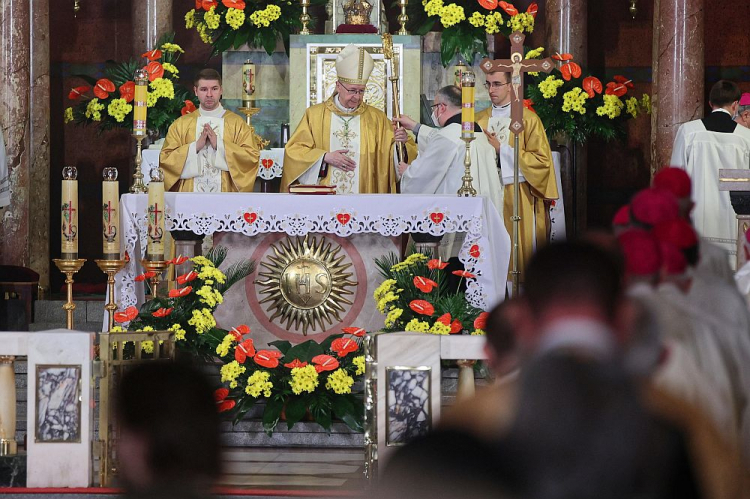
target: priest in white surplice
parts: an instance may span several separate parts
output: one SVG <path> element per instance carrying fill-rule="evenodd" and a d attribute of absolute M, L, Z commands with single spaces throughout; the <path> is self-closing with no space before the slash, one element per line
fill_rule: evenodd
<path fill-rule="evenodd" d="M 396 174 L 394 162 L 394 140 L 393 125 L 384 112 L 363 102 L 367 82 L 374 67 L 374 60 L 363 47 L 348 45 L 338 55 L 336 61 L 337 80 L 335 93 L 324 102 L 308 108 L 285 148 L 284 165 L 280 192 L 286 192 L 292 183 L 329 185 L 336 186 L 336 194 L 379 193 L 396 193 Z M 409 158 L 417 156 L 413 142 L 406 142 Z"/>
<path fill-rule="evenodd" d="M 221 76 L 214 69 L 203 69 L 196 76 L 194 90 L 200 102 L 200 108 L 177 119 L 170 128 L 160 154 L 160 165 L 164 172 L 166 190 L 182 192 L 252 192 L 259 166 L 259 150 L 251 129 L 240 116 L 224 109 L 220 102 L 222 93 Z"/>
<path fill-rule="evenodd" d="M 461 138 L 461 90 L 455 86 L 445 86 L 438 91 L 434 100 L 432 118 L 438 129 L 416 123 L 412 118 L 405 116 L 393 120 L 400 122 L 404 128 L 413 132 L 417 138 L 418 154 L 416 159 L 409 165 L 401 163 L 398 170 L 401 175 L 401 192 L 405 194 L 443 194 L 456 195 L 462 184 L 462 177 L 464 173 L 465 143 Z M 495 151 L 479 127 L 477 124 L 475 138 L 471 145 L 470 153 L 473 185 L 479 195 L 489 198 L 501 216 L 503 212 L 503 187 L 497 172 Z M 444 237 L 442 246 L 449 254 L 442 255 L 445 259 L 457 256 L 460 244 L 452 244 L 452 237 Z M 396 138 L 405 131 L 397 129 Z"/>
<path fill-rule="evenodd" d="M 719 169 L 750 169 L 750 130 L 737 124 L 733 119 L 737 111 L 741 93 L 736 84 L 728 81 L 721 80 L 712 87 L 709 96 L 709 103 L 713 112 L 705 118 L 688 122 L 680 126 L 675 139 L 671 160 L 671 165 L 685 169 L 693 180 L 693 199 L 695 203 L 693 218 L 694 225 L 701 237 L 719 245 L 730 253 L 730 264 L 734 269 L 736 252 L 737 224 L 734 211 L 731 205 L 729 191 L 719 191 Z"/>

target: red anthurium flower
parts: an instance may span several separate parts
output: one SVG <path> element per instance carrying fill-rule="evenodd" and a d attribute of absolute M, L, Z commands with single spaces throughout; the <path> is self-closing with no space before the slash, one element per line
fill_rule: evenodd
<path fill-rule="evenodd" d="M 134 95 L 135 85 L 133 81 L 128 81 L 119 87 L 120 97 L 126 100 L 128 103 L 133 101 Z"/>
<path fill-rule="evenodd" d="M 218 6 L 218 2 L 215 0 L 202 0 L 201 3 L 203 10 L 208 11 L 209 11 L 211 7 L 215 7 Z M 197 4 L 197 0 L 196 0 L 196 4 Z"/>
<path fill-rule="evenodd" d="M 601 81 L 597 77 L 590 76 L 583 79 L 582 86 L 583 90 L 586 91 L 590 98 L 594 98 L 595 94 L 602 94 L 603 88 Z"/>
<path fill-rule="evenodd" d="M 135 277 L 133 281 L 140 282 L 147 280 L 145 279 L 150 279 L 154 277 L 157 273 L 153 271 L 149 271 Z"/>
<path fill-rule="evenodd" d="M 90 87 L 86 86 L 77 86 L 79 87 L 72 88 L 68 96 L 70 100 L 75 100 L 79 99 L 82 95 L 90 90 Z"/>
<path fill-rule="evenodd" d="M 154 61 L 161 58 L 162 56 L 162 51 L 157 49 L 153 50 L 145 53 L 140 56 L 149 59 L 147 60 Z"/>
<path fill-rule="evenodd" d="M 134 306 L 132 306 L 121 312 L 116 312 L 114 315 L 114 320 L 119 323 L 130 322 L 138 316 L 138 309 Z"/>
<path fill-rule="evenodd" d="M 162 307 L 152 313 L 152 317 L 162 318 L 167 316 L 171 314 L 173 310 L 173 308 L 164 308 Z"/>
<path fill-rule="evenodd" d="M 519 12 L 515 6 L 514 5 L 504 1 L 500 1 L 498 4 L 500 8 L 502 8 L 508 15 L 513 16 L 518 14 Z"/>
<path fill-rule="evenodd" d="M 478 3 L 484 8 L 489 10 L 493 10 L 497 8 L 498 4 L 498 0 L 478 0 Z"/>
<path fill-rule="evenodd" d="M 228 8 L 234 8 L 240 10 L 244 10 L 246 6 L 244 0 L 222 0 L 222 3 Z"/>
<path fill-rule="evenodd" d="M 241 364 L 245 362 L 248 357 L 252 358 L 256 355 L 256 351 L 252 339 L 247 339 L 238 344 L 235 349 L 235 360 Z M 276 361 L 276 365 L 278 365 L 278 361 Z"/>
<path fill-rule="evenodd" d="M 462 331 L 463 327 L 462 323 L 457 319 L 456 319 L 449 325 L 451 326 L 450 333 L 450 334 L 454 334 L 458 333 Z"/>
<path fill-rule="evenodd" d="M 526 12 L 535 18 L 538 12 L 538 5 L 536 2 L 532 2 L 528 7 Z"/>
<path fill-rule="evenodd" d="M 465 278 L 476 278 L 476 275 L 473 274 L 464 270 L 457 270 L 452 272 L 452 274 Z"/>
<path fill-rule="evenodd" d="M 177 257 L 168 261 L 167 263 L 169 264 L 180 265 L 184 263 L 188 260 L 188 259 L 189 258 L 181 255 Z"/>
<path fill-rule="evenodd" d="M 197 109 L 194 103 L 190 100 L 185 100 L 185 105 L 182 109 L 181 111 L 181 115 L 184 115 L 189 114 L 193 112 Z"/>
<path fill-rule="evenodd" d="M 115 90 L 115 86 L 113 82 L 105 78 L 101 78 L 103 79 L 98 80 L 96 84 L 93 89 L 93 92 L 95 96 L 101 99 L 105 99 L 109 97 L 109 93 L 114 92 Z"/>
<path fill-rule="evenodd" d="M 214 399 L 217 405 L 218 412 L 225 412 L 232 409 L 237 403 L 233 400 L 226 400 L 226 398 L 229 394 L 229 390 L 225 388 L 219 388 L 214 393 Z"/>
<path fill-rule="evenodd" d="M 448 266 L 448 262 L 444 262 L 440 259 L 433 259 L 429 260 L 427 265 L 430 270 L 440 269 L 444 269 Z"/>
<path fill-rule="evenodd" d="M 159 62 L 153 61 L 147 64 L 144 68 L 148 73 L 149 77 L 149 81 L 154 81 L 155 79 L 162 78 L 164 73 L 163 67 Z"/>
<path fill-rule="evenodd" d="M 363 337 L 366 333 L 366 332 L 363 328 L 353 327 L 347 327 L 342 329 L 342 332 L 358 337 Z"/>
<path fill-rule="evenodd" d="M 202 9 L 202 0 L 195 0 L 195 9 L 198 10 Z"/>
<path fill-rule="evenodd" d="M 176 281 L 181 285 L 194 280 L 198 277 L 198 273 L 194 271 L 191 271 L 186 274 L 181 275 L 176 278 Z"/>
<path fill-rule="evenodd" d="M 422 315 L 432 316 L 434 313 L 434 308 L 432 304 L 425 300 L 414 300 L 410 302 L 409 307 L 415 312 Z"/>
<path fill-rule="evenodd" d="M 414 285 L 421 291 L 424 293 L 429 293 L 437 286 L 436 282 L 430 279 L 423 277 L 419 276 L 415 276 L 413 280 Z"/>
<path fill-rule="evenodd" d="M 532 99 L 524 99 L 523 103 L 525 108 L 535 113 L 536 113 L 535 109 L 533 108 L 533 104 L 534 104 Z"/>
<path fill-rule="evenodd" d="M 445 313 L 437 319 L 437 322 L 439 322 L 445 325 L 450 325 L 451 321 L 451 317 L 450 313 Z"/>
<path fill-rule="evenodd" d="M 615 95 L 618 97 L 624 96 L 627 92 L 627 88 L 624 84 L 620 84 L 615 82 L 609 82 L 606 87 L 605 94 L 608 95 Z"/>
<path fill-rule="evenodd" d="M 283 355 L 277 351 L 263 350 L 259 350 L 253 358 L 255 362 L 259 365 L 263 367 L 269 368 L 273 368 L 277 367 L 279 363 L 279 358 Z"/>
<path fill-rule="evenodd" d="M 489 313 L 487 312 L 483 312 L 479 314 L 479 315 L 475 320 L 473 324 L 474 328 L 483 330 L 486 329 L 487 318 L 489 317 Z"/>
<path fill-rule="evenodd" d="M 320 355 L 313 357 L 312 362 L 315 366 L 316 373 L 320 373 L 324 371 L 333 371 L 339 367 L 339 362 L 333 357 L 329 355 Z"/>
<path fill-rule="evenodd" d="M 350 353 L 357 351 L 359 347 L 357 343 L 353 340 L 349 338 L 338 338 L 332 342 L 331 346 L 331 350 L 340 358 L 344 357 Z"/>
<path fill-rule="evenodd" d="M 567 53 L 561 54 L 557 53 L 551 56 L 554 60 L 560 61 L 569 61 L 573 59 L 573 55 L 569 53 Z"/>
<path fill-rule="evenodd" d="M 568 82 L 572 77 L 577 78 L 581 76 L 582 72 L 580 65 L 576 63 L 571 61 L 561 66 L 560 70 L 563 77 Z"/>
<path fill-rule="evenodd" d="M 239 325 L 241 326 L 233 327 L 229 334 L 232 334 L 237 342 L 241 342 L 244 335 L 249 334 L 250 328 L 246 325 Z"/>
<path fill-rule="evenodd" d="M 294 359 L 293 361 L 285 364 L 283 366 L 291 369 L 296 368 L 301 368 L 307 366 L 308 364 L 307 362 L 303 362 L 298 359 Z"/>
<path fill-rule="evenodd" d="M 192 292 L 192 286 L 186 286 L 186 287 L 175 289 L 170 290 L 168 294 L 169 297 L 172 298 L 178 297 L 182 297 L 186 296 Z"/>
<path fill-rule="evenodd" d="M 628 88 L 630 89 L 634 88 L 634 86 L 631 80 L 621 75 L 616 75 L 613 77 L 616 82 L 624 85 Z"/>

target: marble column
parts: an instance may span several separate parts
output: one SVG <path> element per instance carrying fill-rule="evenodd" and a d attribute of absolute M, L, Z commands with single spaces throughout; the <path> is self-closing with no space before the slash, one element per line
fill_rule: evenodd
<path fill-rule="evenodd" d="M 588 0 L 548 0 L 546 4 L 545 47 L 547 56 L 557 53 L 571 53 L 575 61 L 583 67 L 587 65 L 588 26 L 587 21 Z M 587 149 L 585 145 L 575 145 L 566 141 L 567 150 L 575 152 L 570 162 L 563 162 L 561 170 L 561 179 L 566 211 L 566 230 L 568 235 L 572 236 L 586 229 L 587 217 Z"/>
<path fill-rule="evenodd" d="M 50 213 L 50 146 L 49 142 L 50 112 L 50 57 L 49 34 L 49 0 L 31 0 L 32 7 L 31 42 L 30 86 L 30 213 Z M 48 289 L 50 260 L 49 237 L 50 221 L 49 217 L 40 216 L 35 218 L 29 229 L 30 267 L 40 274 L 40 286 Z"/>
<path fill-rule="evenodd" d="M 30 0 L 5 0 L 0 7 L 0 73 L 4 75 L 0 80 L 0 126 L 5 139 L 11 194 L 11 204 L 2 214 L 2 221 L 0 225 L 0 264 L 8 264 L 28 266 L 30 261 L 29 243 L 30 223 L 30 155 L 29 118 Z M 45 210 L 37 217 L 46 217 L 49 211 Z"/>
<path fill-rule="evenodd" d="M 669 164 L 675 136 L 680 124 L 703 117 L 705 104 L 704 99 L 704 0 L 656 0 L 654 7 L 654 33 L 652 47 L 653 63 L 651 154 L 651 166 L 652 174 Z"/>
<path fill-rule="evenodd" d="M 132 2 L 133 47 L 133 56 L 136 57 L 149 50 L 153 50 L 159 37 L 168 32 L 173 31 L 172 14 L 173 4 L 172 0 L 138 0 Z"/>

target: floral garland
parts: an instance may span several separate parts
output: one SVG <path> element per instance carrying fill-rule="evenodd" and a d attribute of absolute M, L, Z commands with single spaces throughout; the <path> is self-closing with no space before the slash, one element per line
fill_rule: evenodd
<path fill-rule="evenodd" d="M 131 61 L 123 63 L 110 63 L 105 71 L 106 77 L 98 80 L 87 75 L 74 75 L 88 83 L 71 89 L 68 98 L 76 103 L 64 110 L 64 123 L 74 122 L 78 125 L 95 124 L 103 131 L 115 128 L 131 128 L 133 117 L 133 102 L 135 91 L 134 72 L 142 66 L 138 61 Z M 157 44 L 158 48 L 141 55 L 149 61 L 143 68 L 148 72 L 149 78 L 147 128 L 158 130 L 164 137 L 171 123 L 180 116 L 195 110 L 197 101 L 185 88 L 177 84 L 179 77 L 179 71 L 175 64 L 184 51 L 179 45 L 172 43 L 174 34 L 163 36 Z"/>
<path fill-rule="evenodd" d="M 174 330 L 177 347 L 209 362 L 219 361 L 222 387 L 215 391 L 217 410 L 229 413 L 237 424 L 257 401 L 265 402 L 263 417 L 264 428 L 270 435 L 284 415 L 289 429 L 309 412 L 316 422 L 328 430 L 335 415 L 356 431 L 362 431 L 364 411 L 362 399 L 352 392 L 353 384 L 365 373 L 364 355 L 356 355 L 361 349 L 361 338 L 366 333 L 360 328 L 344 328 L 344 334 L 332 335 L 320 343 L 310 340 L 294 346 L 285 340 L 270 343 L 276 349 L 256 349 L 247 325 L 238 325 L 229 331 L 219 328 L 213 315 L 217 306 L 223 302 L 223 295 L 232 285 L 248 276 L 255 268 L 251 262 L 241 261 L 228 268 L 225 274 L 218 268 L 228 254 L 225 248 L 216 247 L 206 257 L 198 256 L 190 259 L 194 267 L 192 271 L 177 277 L 177 282 L 181 287 L 170 291 L 168 298 L 155 298 L 145 303 L 139 312 L 134 306 L 115 314 L 115 320 L 121 324 L 128 323 L 128 331 Z M 154 348 L 153 342 L 141 342 L 144 353 L 151 354 Z M 188 261 L 183 256 L 168 262 L 178 266 Z M 145 272 L 135 280 L 145 281 L 154 275 Z M 125 331 L 121 326 L 114 331 Z"/>
<path fill-rule="evenodd" d="M 535 19 L 539 7 L 533 2 L 524 13 L 520 12 L 513 4 L 504 1 L 490 0 L 459 0 L 446 4 L 444 0 L 424 0 L 408 4 L 412 32 L 418 35 L 424 35 L 439 23 L 442 28 L 441 47 L 441 59 L 443 66 L 447 67 L 456 55 L 460 55 L 470 66 L 473 62 L 476 55 L 487 56 L 487 35 L 502 34 L 506 36 L 515 31 L 530 33 L 534 31 Z"/>
<path fill-rule="evenodd" d="M 385 280 L 375 291 L 373 295 L 378 311 L 386 316 L 383 331 L 408 331 L 443 335 L 463 333 L 475 335 L 483 335 L 486 324 L 487 313 L 469 304 L 463 292 L 448 289 L 445 273 L 448 264 L 438 259 L 430 259 L 422 253 L 413 253 L 399 263 L 394 255 L 376 260 L 376 264 Z M 474 279 L 474 275 L 466 271 L 458 270 L 452 273 L 463 279 Z"/>
<path fill-rule="evenodd" d="M 301 18 L 302 14 L 301 4 L 297 1 L 268 2 L 264 1 L 255 2 L 240 0 L 195 0 L 195 7 L 185 14 L 185 25 L 187 29 L 195 29 L 203 42 L 214 46 L 213 55 L 217 55 L 232 47 L 236 49 L 247 43 L 249 47 L 263 47 L 270 56 L 273 52 L 278 38 L 282 38 L 287 54 L 289 53 L 289 35 L 302 28 Z M 323 4 L 325 0 L 312 0 L 311 5 Z"/>
<path fill-rule="evenodd" d="M 641 98 L 626 95 L 633 87 L 632 81 L 621 75 L 614 76 L 613 80 L 604 85 L 599 78 L 584 73 L 581 67 L 575 63 L 571 54 L 556 54 L 551 57 L 560 62 L 560 67 L 555 69 L 548 75 L 531 74 L 530 82 L 526 87 L 526 106 L 537 113 L 550 137 L 562 134 L 581 144 L 593 136 L 607 140 L 623 138 L 626 134 L 625 123 L 642 113 L 651 114 L 651 103 L 649 94 L 643 94 Z M 541 47 L 526 52 L 526 58 L 539 58 L 545 49 Z"/>

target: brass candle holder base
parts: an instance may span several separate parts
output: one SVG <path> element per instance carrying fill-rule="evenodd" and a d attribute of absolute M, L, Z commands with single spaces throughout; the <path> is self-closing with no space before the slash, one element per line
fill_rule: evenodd
<path fill-rule="evenodd" d="M 114 295 L 114 283 L 115 275 L 125 266 L 126 262 L 124 259 L 117 260 L 111 259 L 97 259 L 95 261 L 97 265 L 103 272 L 107 274 L 108 294 L 109 298 L 107 303 L 104 307 L 108 315 L 108 331 L 111 332 L 114 326 L 114 314 L 117 308 Z"/>
<path fill-rule="evenodd" d="M 154 276 L 148 279 L 151 285 L 151 298 L 156 298 L 158 295 L 158 286 L 161 279 L 161 275 L 169 265 L 167 260 L 154 260 L 142 259 L 141 263 L 146 272 L 154 272 Z"/>
<path fill-rule="evenodd" d="M 461 187 L 457 192 L 458 197 L 474 197 L 478 194 L 472 184 L 473 178 L 471 174 L 471 165 L 470 146 L 475 137 L 471 136 L 469 137 L 461 137 L 465 142 L 466 147 L 464 160 L 465 172 L 462 178 L 463 183 Z"/>
<path fill-rule="evenodd" d="M 4 457 L 9 456 L 13 456 L 17 454 L 17 443 L 12 439 L 0 438 L 0 456 Z"/>
<path fill-rule="evenodd" d="M 143 181 L 144 176 L 141 169 L 142 159 L 142 142 L 146 136 L 138 134 L 131 134 L 137 140 L 137 148 L 135 160 L 136 169 L 133 175 L 133 184 L 130 189 L 130 192 L 135 194 L 147 192 L 147 188 Z"/>
<path fill-rule="evenodd" d="M 251 131 L 256 140 L 260 149 L 265 149 L 270 143 L 270 141 L 262 138 L 261 136 L 256 133 L 251 121 L 253 116 L 258 113 L 262 109 L 254 107 L 246 107 L 244 106 L 237 109 L 240 112 L 245 115 L 247 124 L 251 129 Z"/>
<path fill-rule="evenodd" d="M 67 300 L 63 307 L 66 312 L 67 320 L 67 329 L 73 330 L 73 313 L 76 307 L 75 303 L 73 302 L 72 295 L 73 275 L 81 269 L 86 260 L 87 259 L 53 259 L 53 261 L 60 271 L 65 274 L 66 278 L 65 282 L 67 290 Z"/>

